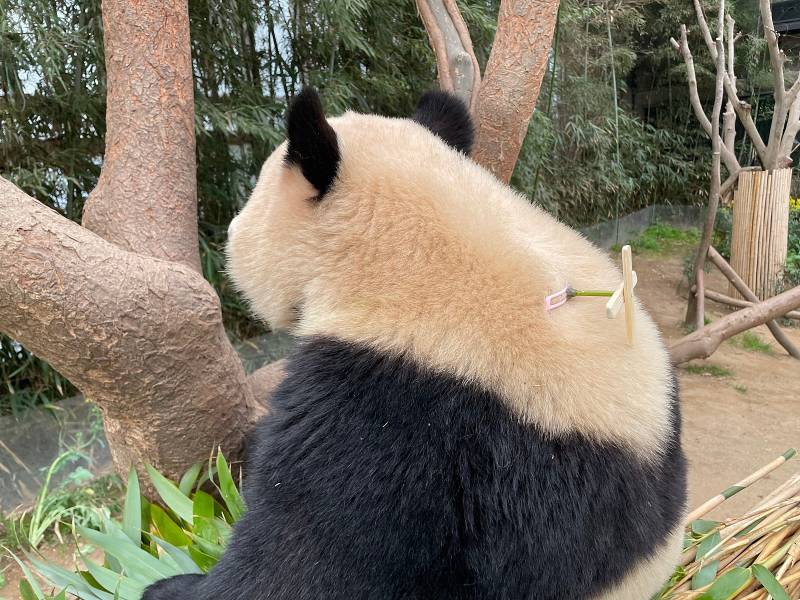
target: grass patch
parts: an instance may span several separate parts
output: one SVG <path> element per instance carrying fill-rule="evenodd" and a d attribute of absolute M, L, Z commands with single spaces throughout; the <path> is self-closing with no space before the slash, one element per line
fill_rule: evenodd
<path fill-rule="evenodd" d="M 677 248 L 693 245 L 699 241 L 700 234 L 697 228 L 681 229 L 665 224 L 657 223 L 648 227 L 636 238 L 627 241 L 631 246 L 633 251 L 639 253 L 662 253 L 669 252 Z M 621 247 L 618 243 L 612 249 L 616 252 L 621 251 Z"/>
<path fill-rule="evenodd" d="M 734 390 L 743 395 L 746 395 L 748 392 L 748 388 L 743 385 L 735 384 L 732 386 Z"/>
<path fill-rule="evenodd" d="M 757 334 L 751 331 L 747 331 L 737 336 L 734 336 L 731 341 L 736 345 L 741 347 L 746 350 L 753 352 L 757 352 L 769 355 L 773 354 L 772 346 L 768 343 L 763 341 Z"/>
<path fill-rule="evenodd" d="M 685 367 L 686 371 L 691 374 L 698 375 L 706 375 L 719 378 L 729 377 L 733 376 L 733 371 L 724 367 L 719 366 L 717 365 L 708 364 L 704 365 L 689 365 Z"/>

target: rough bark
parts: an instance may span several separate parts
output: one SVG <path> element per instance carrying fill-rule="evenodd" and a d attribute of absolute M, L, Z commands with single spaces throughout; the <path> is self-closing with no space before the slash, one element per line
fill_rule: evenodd
<path fill-rule="evenodd" d="M 197 227 L 193 85 L 191 63 L 187 0 L 143 0 L 135 2 L 120 0 L 104 0 L 102 6 L 107 83 L 106 148 L 103 166 L 97 187 L 90 195 L 84 211 L 83 225 L 102 237 L 125 249 L 183 263 L 200 270 Z"/>
<path fill-rule="evenodd" d="M 506 183 L 510 180 L 534 109 L 548 61 L 558 7 L 558 0 L 501 0 L 497 31 L 480 89 L 475 115 L 476 129 L 476 142 L 472 157 Z"/>
<path fill-rule="evenodd" d="M 734 312 L 719 319 L 701 329 L 679 340 L 669 348 L 673 364 L 679 364 L 698 358 L 706 358 L 712 355 L 723 341 L 737 334 L 778 318 L 800 307 L 800 285 L 768 300 L 754 304 L 750 307 Z"/>
<path fill-rule="evenodd" d="M 0 179 L 0 329 L 52 364 L 101 408 L 115 465 L 120 473 L 149 462 L 173 478 L 219 444 L 234 456 L 238 455 L 254 416 L 260 412 L 239 359 L 225 335 L 217 294 L 198 272 L 180 263 L 157 259 L 123 250 L 45 207 L 5 180 Z"/>

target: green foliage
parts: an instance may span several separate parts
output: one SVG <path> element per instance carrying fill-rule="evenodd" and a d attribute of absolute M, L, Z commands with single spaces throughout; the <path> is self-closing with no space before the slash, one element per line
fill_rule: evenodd
<path fill-rule="evenodd" d="M 91 464 L 91 458 L 86 453 L 96 440 L 97 430 L 93 428 L 89 435 L 80 434 L 71 440 L 43 473 L 42 485 L 31 508 L 19 514 L 11 514 L 0 521 L 5 546 L 36 549 L 51 533 L 61 538 L 60 525 L 67 520 L 81 525 L 98 526 L 97 509 L 104 506 L 113 509 L 121 484 L 115 476 L 107 476 L 96 479 L 87 467 Z"/>
<path fill-rule="evenodd" d="M 787 262 L 784 278 L 783 287 L 787 289 L 795 286 L 800 285 L 800 199 L 795 198 L 791 200 L 790 208 Z"/>
<path fill-rule="evenodd" d="M 774 353 L 771 345 L 763 341 L 757 334 L 752 331 L 747 331 L 730 339 L 732 343 L 739 346 L 746 350 L 770 355 Z"/>
<path fill-rule="evenodd" d="M 28 407 L 39 404 L 46 404 L 53 400 L 68 397 L 75 393 L 74 387 L 47 363 L 40 359 L 12 340 L 0 334 L 0 415 L 9 414 L 17 415 Z"/>
<path fill-rule="evenodd" d="M 700 203 L 706 193 L 710 160 L 708 142 L 699 135 L 685 95 L 685 79 L 671 73 L 668 62 L 675 59 L 668 39 L 678 31 L 681 22 L 677 15 L 692 16 L 685 6 L 670 2 L 665 4 L 587 4 L 571 0 L 561 2 L 558 49 L 545 83 L 511 183 L 570 225 L 583 225 L 618 216 L 655 203 Z M 616 75 L 619 112 L 615 111 L 612 64 Z M 650 39 L 654 30 L 661 39 L 657 44 Z M 654 102 L 670 97 L 669 105 Z M 611 45 L 608 39 L 609 22 L 611 27 Z M 673 78 L 676 98 L 672 101 Z"/>
<path fill-rule="evenodd" d="M 710 364 L 698 365 L 690 364 L 685 367 L 685 369 L 688 373 L 696 375 L 706 375 L 719 378 L 732 377 L 734 372 L 727 368 Z"/>
<path fill-rule="evenodd" d="M 130 472 L 124 507 L 120 519 L 112 519 L 106 511 L 99 511 L 99 526 L 71 525 L 84 568 L 76 573 L 26 553 L 27 561 L 39 575 L 60 591 L 56 597 L 44 594 L 31 573 L 26 572 L 27 593 L 36 600 L 55 600 L 68 592 L 81 600 L 101 600 L 115 598 L 122 600 L 138 600 L 146 587 L 157 580 L 174 575 L 204 573 L 211 569 L 221 556 L 231 532 L 231 527 L 243 513 L 244 505 L 228 463 L 220 452 L 215 460 L 209 462 L 206 475 L 200 478 L 202 465 L 194 466 L 182 479 L 178 486 L 150 467 L 146 471 L 164 506 L 148 502 L 140 493 L 140 483 L 135 471 Z M 86 545 L 103 550 L 104 558 L 102 564 L 92 561 L 84 549 Z M 203 490 L 204 484 L 210 484 L 217 489 L 220 500 Z"/>
<path fill-rule="evenodd" d="M 639 253 L 647 252 L 654 253 L 671 252 L 680 247 L 686 247 L 696 245 L 699 239 L 699 232 L 696 228 L 680 229 L 666 224 L 656 223 L 643 231 L 638 237 L 624 242 L 631 245 L 633 251 Z M 617 252 L 621 249 L 621 245 L 617 244 L 611 249 Z"/>

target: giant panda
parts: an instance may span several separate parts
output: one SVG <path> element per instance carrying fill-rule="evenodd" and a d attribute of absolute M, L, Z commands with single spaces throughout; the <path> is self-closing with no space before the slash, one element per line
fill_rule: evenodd
<path fill-rule="evenodd" d="M 379 600 L 580 599 L 641 600 L 649 598 L 672 572 L 681 551 L 685 492 L 685 463 L 681 448 L 678 392 L 666 350 L 652 321 L 637 303 L 634 345 L 627 346 L 623 320 L 606 320 L 602 301 L 578 298 L 551 312 L 544 311 L 544 296 L 564 287 L 613 289 L 622 276 L 605 254 L 469 159 L 473 134 L 468 112 L 457 98 L 439 91 L 425 94 L 412 120 L 353 113 L 326 120 L 316 91 L 305 89 L 288 111 L 288 140 L 267 159 L 250 200 L 229 227 L 229 273 L 256 313 L 273 327 L 293 330 L 300 342 L 256 432 L 245 484 L 246 514 L 236 526 L 226 554 L 208 575 L 171 578 L 148 588 L 144 600 L 268 600 L 371 599 Z"/>

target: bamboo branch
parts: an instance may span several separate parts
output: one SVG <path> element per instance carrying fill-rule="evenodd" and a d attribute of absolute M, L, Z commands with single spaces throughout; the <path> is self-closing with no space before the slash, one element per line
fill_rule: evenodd
<path fill-rule="evenodd" d="M 441 89 L 453 92 L 461 98 L 474 113 L 476 107 L 481 80 L 480 69 L 466 24 L 454 0 L 416 0 L 417 7 L 424 25 L 428 33 L 430 44 L 436 57 L 438 76 Z"/>
<path fill-rule="evenodd" d="M 708 247 L 708 256 L 715 265 L 739 292 L 746 299 L 753 303 L 758 303 L 759 299 L 741 278 L 720 254 L 712 247 Z M 800 359 L 800 353 L 776 321 L 772 320 L 766 323 L 769 329 L 779 344 L 781 344 L 792 357 Z"/>

